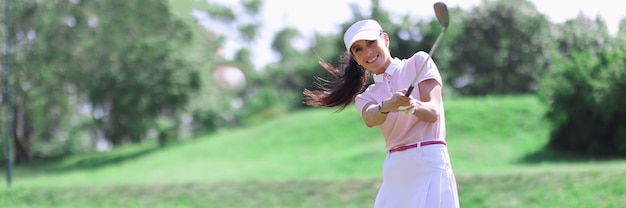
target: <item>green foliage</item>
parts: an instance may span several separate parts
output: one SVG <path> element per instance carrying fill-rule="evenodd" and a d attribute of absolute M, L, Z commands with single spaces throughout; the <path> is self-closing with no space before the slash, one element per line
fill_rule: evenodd
<path fill-rule="evenodd" d="M 192 35 L 190 28 L 172 15 L 166 1 L 152 1 L 148 3 L 140 1 L 104 2 L 78 1 L 24 1 L 14 6 L 13 42 L 15 46 L 12 55 L 15 72 L 11 74 L 13 80 L 14 116 L 21 118 L 15 122 L 15 143 L 20 145 L 17 160 L 26 160 L 30 158 L 64 154 L 77 151 L 92 151 L 95 147 L 95 139 L 98 132 L 104 132 L 105 138 L 116 144 L 142 141 L 155 125 L 155 118 L 159 115 L 178 117 L 180 108 L 186 104 L 189 96 L 199 85 L 196 71 L 192 69 L 188 58 L 180 52 L 187 48 Z"/>
<path fill-rule="evenodd" d="M 501 94 L 511 94 L 535 92 L 538 88 L 539 78 L 549 70 L 551 46 L 550 23 L 545 16 L 538 11 L 530 1 L 501 0 L 499 1 L 485 1 L 480 5 L 472 10 L 467 18 L 463 19 L 460 25 L 463 35 L 459 36 L 451 46 L 456 55 L 450 64 L 448 79 L 461 94 L 470 95 Z"/>
<path fill-rule="evenodd" d="M 626 102 L 623 98 L 626 76 L 624 70 L 626 61 L 623 57 L 626 47 L 621 40 L 621 36 L 611 37 L 604 22 L 600 19 L 593 20 L 583 16 L 579 17 L 559 25 L 557 39 L 559 53 L 555 55 L 554 72 L 545 78 L 544 84 L 545 88 L 542 92 L 550 108 L 547 115 L 553 127 L 549 147 L 595 157 L 607 156 L 626 155 L 626 137 L 624 133 L 626 124 L 624 109 Z"/>
<path fill-rule="evenodd" d="M 293 62 L 288 60 L 296 57 L 295 56 L 302 55 L 302 53 L 297 50 L 292 44 L 294 39 L 301 36 L 300 32 L 294 28 L 285 28 L 279 31 L 278 31 L 273 40 L 271 46 L 272 49 L 280 54 L 281 62 Z"/>
<path fill-rule="evenodd" d="M 555 32 L 555 40 L 557 49 L 560 55 L 567 56 L 572 51 L 587 51 L 591 53 L 591 55 L 597 55 L 599 53 L 612 47 L 613 38 L 609 34 L 606 24 L 602 19 L 598 18 L 594 20 L 580 14 L 577 18 L 568 21 L 558 26 Z"/>
<path fill-rule="evenodd" d="M 178 53 L 190 43 L 191 31 L 188 27 L 171 15 L 167 4 L 162 1 L 157 1 L 150 4 L 146 4 L 139 1 L 125 1 L 125 3 L 95 3 L 84 5 L 87 9 L 99 14 L 99 24 L 91 31 L 86 44 L 80 50 L 86 51 L 84 55 L 74 58 L 89 64 L 83 64 L 84 77 L 78 85 L 85 88 L 89 98 L 95 109 L 101 109 L 106 112 L 104 116 L 96 118 L 96 126 L 104 129 L 106 137 L 110 139 L 115 145 L 127 142 L 138 142 L 144 139 L 147 131 L 155 125 L 154 121 L 159 114 L 165 113 L 176 118 L 178 109 L 185 105 L 192 90 L 198 88 L 199 84 L 196 73 L 185 58 Z M 130 24 L 118 24 L 123 21 Z"/>
<path fill-rule="evenodd" d="M 252 41 L 253 40 L 258 36 L 257 33 L 259 30 L 260 25 L 256 24 L 242 24 L 244 25 L 240 25 L 239 28 L 238 28 L 244 39 L 248 41 Z"/>
<path fill-rule="evenodd" d="M 549 146 L 556 149 L 564 150 L 592 156 L 607 156 L 626 155 L 626 113 L 624 109 L 626 101 L 623 97 L 625 93 L 626 73 L 623 69 L 626 65 L 623 50 L 598 52 L 589 51 L 581 52 L 570 52 L 569 61 L 562 61 L 563 65 L 556 69 L 546 81 L 545 95 L 550 106 L 547 116 L 553 125 L 551 139 Z"/>
<path fill-rule="evenodd" d="M 263 1 L 261 0 L 242 0 L 241 2 L 246 10 L 250 13 L 256 14 L 260 13 L 261 8 L 263 4 Z"/>
<path fill-rule="evenodd" d="M 456 8 L 448 8 L 449 10 L 450 21 L 449 26 L 440 42 L 436 52 L 431 56 L 436 63 L 447 85 L 452 87 L 445 87 L 444 90 L 448 90 L 449 94 L 455 91 L 453 83 L 455 71 L 451 65 L 455 59 L 458 59 L 456 52 L 452 45 L 457 41 L 464 31 L 462 25 L 468 15 L 468 12 L 458 7 Z M 418 41 L 416 46 L 412 48 L 406 47 L 401 47 L 401 49 L 407 50 L 406 54 L 408 55 L 418 49 L 426 51 L 430 50 L 440 32 L 443 29 L 436 18 L 432 18 L 429 20 L 422 20 L 416 25 L 419 28 Z M 405 41 L 401 38 L 398 38 L 394 41 Z M 414 25 L 407 25 L 408 28 L 414 28 Z M 405 45 L 409 43 L 402 43 L 399 45 Z M 398 53 L 395 50 L 394 53 Z"/>
<path fill-rule="evenodd" d="M 283 115 L 290 110 L 290 103 L 297 103 L 297 97 L 289 94 L 281 94 L 281 91 L 270 87 L 258 87 L 261 89 L 255 89 L 254 95 L 247 99 L 246 103 L 240 108 L 241 113 L 237 115 L 241 116 L 240 119 L 244 125 L 249 126 L 258 124 Z"/>
<path fill-rule="evenodd" d="M 242 0 L 238 4 L 227 6 L 218 3 L 210 2 L 205 4 L 194 1 L 171 1 L 175 8 L 185 8 L 185 4 L 193 4 L 194 6 L 183 11 L 181 16 L 189 16 L 192 12 L 203 11 L 209 14 L 209 18 L 198 18 L 188 23 L 203 22 L 202 27 L 197 27 L 196 33 L 202 40 L 194 42 L 197 51 L 207 51 L 209 54 L 197 56 L 197 61 L 202 63 L 198 66 L 200 81 L 203 85 L 196 95 L 190 99 L 190 103 L 186 108 L 186 115 L 191 118 L 190 125 L 193 135 L 199 135 L 224 129 L 230 129 L 239 127 L 243 124 L 245 119 L 251 116 L 244 113 L 252 111 L 241 110 L 241 105 L 247 103 L 256 96 L 254 88 L 260 83 L 256 82 L 264 77 L 252 62 L 255 50 L 252 46 L 260 33 L 261 25 L 260 11 L 263 5 L 263 1 L 257 0 Z M 224 82 L 223 77 L 218 76 L 218 70 L 225 66 L 234 67 L 244 74 L 244 85 L 235 87 L 224 86 L 220 84 Z M 228 41 L 239 48 L 235 49 L 234 57 L 230 58 L 221 53 Z M 233 11 L 244 11 L 237 14 Z"/>
<path fill-rule="evenodd" d="M 213 3 L 209 2 L 207 8 L 206 6 L 206 11 L 211 15 L 216 18 L 227 22 L 233 22 L 236 20 L 236 16 L 233 11 L 229 8 L 220 4 L 216 3 Z"/>
<path fill-rule="evenodd" d="M 262 75 L 254 82 L 253 86 L 272 86 L 270 87 L 261 87 L 267 90 L 262 96 L 273 95 L 277 99 L 255 99 L 259 106 L 263 106 L 268 109 L 256 112 L 263 112 L 267 116 L 271 115 L 278 116 L 286 113 L 294 109 L 303 107 L 302 100 L 302 92 L 304 88 L 311 88 L 315 80 L 315 76 L 324 76 L 326 71 L 319 65 L 318 60 L 335 61 L 339 37 L 335 34 L 327 35 L 315 34 L 311 44 L 308 49 L 304 50 L 295 47 L 297 40 L 303 38 L 301 33 L 297 29 L 288 27 L 281 30 L 276 34 L 272 42 L 271 47 L 279 54 L 280 58 L 278 62 L 266 66 Z M 262 95 L 258 94 L 252 96 L 260 96 Z M 277 92 L 269 92 L 273 90 Z"/>
<path fill-rule="evenodd" d="M 11 26 L 11 74 L 2 73 L 2 81 L 7 80 L 8 75 L 12 81 L 11 86 L 12 92 L 11 96 L 12 104 L 13 129 L 10 131 L 2 126 L 4 132 L 15 132 L 11 137 L 15 146 L 15 157 L 18 162 L 26 160 L 32 157 L 63 153 L 68 151 L 78 139 L 70 137 L 76 135 L 74 126 L 79 126 L 83 120 L 80 116 L 76 115 L 74 102 L 81 99 L 75 94 L 77 90 L 76 85 L 68 83 L 72 79 L 73 73 L 67 69 L 72 67 L 72 57 L 73 51 L 68 49 L 77 45 L 73 39 L 80 37 L 68 29 L 72 19 L 67 16 L 61 16 L 65 12 L 69 14 L 77 14 L 77 11 L 67 8 L 56 8 L 60 7 L 71 7 L 70 2 L 61 2 L 54 4 L 40 4 L 35 1 L 23 1 L 18 4 L 13 2 L 11 10 L 12 17 Z M 42 39 L 54 39 L 55 41 L 37 42 Z M 3 110 L 0 114 L 5 118 L 7 111 Z M 51 49 L 57 53 L 43 52 Z M 6 60 L 2 59 L 4 67 Z"/>

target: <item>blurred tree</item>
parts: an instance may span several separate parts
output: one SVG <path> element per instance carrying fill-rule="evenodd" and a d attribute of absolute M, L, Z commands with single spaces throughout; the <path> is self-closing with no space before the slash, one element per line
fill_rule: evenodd
<path fill-rule="evenodd" d="M 191 68 L 181 49 L 189 44 L 191 30 L 170 14 L 169 6 L 165 0 L 147 2 L 132 0 L 119 2 L 67 1 L 22 1 L 15 6 L 15 36 L 14 65 L 17 73 L 12 74 L 14 82 L 14 100 L 16 124 L 16 142 L 23 146 L 26 153 L 17 158 L 63 154 L 73 150 L 91 150 L 96 142 L 90 139 L 89 134 L 106 139 L 116 145 L 128 142 L 138 142 L 146 138 L 148 131 L 155 128 L 155 118 L 160 115 L 166 115 L 178 123 L 176 116 L 194 89 L 198 87 L 197 73 Z"/>
<path fill-rule="evenodd" d="M 569 58 L 562 61 L 560 67 L 555 69 L 554 73 L 546 81 L 545 96 L 550 106 L 547 117 L 553 125 L 549 145 L 552 148 L 592 156 L 612 156 L 619 155 L 626 156 L 626 112 L 624 108 L 626 101 L 623 96 L 626 92 L 626 71 L 623 70 L 626 65 L 624 50 L 589 51 L 570 51 Z"/>
<path fill-rule="evenodd" d="M 468 13 L 457 6 L 452 8 L 448 8 L 450 21 L 448 28 L 441 40 L 437 49 L 433 55 L 432 53 L 432 58 L 436 63 L 439 69 L 445 85 L 450 86 L 451 87 L 444 87 L 444 96 L 454 96 L 456 92 L 452 81 L 453 79 L 449 73 L 454 74 L 454 71 L 451 72 L 451 64 L 453 60 L 458 59 L 452 46 L 462 33 L 462 22 L 468 17 Z M 417 43 L 416 49 L 423 50 L 428 52 L 433 45 L 442 28 L 437 19 L 435 17 L 430 19 L 423 19 L 419 21 L 417 26 L 412 26 L 418 33 L 410 35 L 412 37 L 416 37 L 413 41 Z M 403 32 L 399 31 L 397 41 L 405 41 L 402 37 Z M 401 43 L 401 45 L 408 45 L 408 43 Z"/>
<path fill-rule="evenodd" d="M 337 55 L 346 49 L 343 43 L 343 39 L 342 34 L 315 34 L 311 42 L 311 46 L 307 49 L 303 55 L 307 59 L 301 66 L 295 75 L 299 76 L 299 85 L 290 87 L 297 100 L 294 104 L 295 108 L 310 107 L 302 104 L 302 91 L 304 88 L 311 89 L 315 89 L 315 77 L 323 77 L 330 80 L 332 78 L 320 65 L 318 61 L 322 60 L 337 65 L 339 60 Z"/>
<path fill-rule="evenodd" d="M 247 124 L 254 124 L 275 117 L 279 116 L 300 105 L 301 92 L 302 86 L 306 85 L 309 80 L 307 76 L 314 72 L 316 68 L 318 53 L 314 50 L 302 50 L 297 47 L 299 40 L 303 40 L 302 34 L 297 29 L 290 27 L 285 27 L 276 33 L 271 44 L 273 51 L 277 53 L 279 57 L 279 61 L 266 66 L 261 76 L 251 82 L 251 89 L 255 89 L 246 93 L 247 101 L 244 105 L 245 113 L 240 115 L 245 118 Z M 318 45 L 314 43 L 311 45 Z"/>
<path fill-rule="evenodd" d="M 511 94 L 535 92 L 538 88 L 539 78 L 549 70 L 551 42 L 550 29 L 551 24 L 544 15 L 537 10 L 532 3 L 527 0 L 520 1 L 512 0 L 500 0 L 498 1 L 484 1 L 470 12 L 468 16 L 461 24 L 462 32 L 451 46 L 451 50 L 455 51 L 455 55 L 449 66 L 448 79 L 461 94 L 468 95 L 503 94 Z"/>
<path fill-rule="evenodd" d="M 557 40 L 559 52 L 556 57 L 553 72 L 543 80 L 542 96 L 550 107 L 546 115 L 549 120 L 553 125 L 549 144 L 550 148 L 592 156 L 626 156 L 626 112 L 624 108 L 626 101 L 623 96 L 626 92 L 626 61 L 625 57 L 626 46 L 619 32 L 615 39 L 609 35 L 606 25 L 602 19 L 591 20 L 581 14 L 577 18 L 570 20 L 559 26 Z"/>
<path fill-rule="evenodd" d="M 87 93 L 94 110 L 103 112 L 102 116 L 96 117 L 96 127 L 104 129 L 105 136 L 116 145 L 128 142 L 140 142 L 145 138 L 147 131 L 154 127 L 157 116 L 163 114 L 176 120 L 178 111 L 188 101 L 190 93 L 199 86 L 197 72 L 192 69 L 187 59 L 180 52 L 191 41 L 191 30 L 179 20 L 171 14 L 166 0 L 154 1 L 147 3 L 137 0 L 120 2 L 85 2 L 83 6 L 88 20 L 91 14 L 98 19 L 98 24 L 91 27 L 90 34 L 85 34 L 82 56 L 75 55 L 74 62 L 83 63 L 79 75 L 79 88 L 88 89 Z"/>
<path fill-rule="evenodd" d="M 626 38 L 626 18 L 622 18 L 619 23 L 618 32 L 617 34 L 619 38 Z"/>
<path fill-rule="evenodd" d="M 587 51 L 591 52 L 591 55 L 596 55 L 596 53 L 600 53 L 611 47 L 613 39 L 608 32 L 608 28 L 602 18 L 598 17 L 594 20 L 580 13 L 575 19 L 568 20 L 561 24 L 559 24 L 555 31 L 555 39 L 559 55 L 568 56 L 571 51 Z"/>
<path fill-rule="evenodd" d="M 262 19 L 259 14 L 263 5 L 263 0 L 242 0 L 235 4 L 227 6 L 212 2 L 195 10 L 208 15 L 199 17 L 198 21 L 202 26 L 199 30 L 205 40 L 211 40 L 216 38 L 220 40 L 214 57 L 205 57 L 205 62 L 200 64 L 200 72 L 203 85 L 199 95 L 193 98 L 188 110 L 192 119 L 193 133 L 197 135 L 212 132 L 218 129 L 236 127 L 242 124 L 241 119 L 246 117 L 243 105 L 248 102 L 252 82 L 262 76 L 251 61 L 255 54 L 252 49 L 262 26 Z M 226 57 L 223 53 L 225 45 L 236 48 L 233 58 Z M 235 87 L 219 86 L 225 82 L 244 82 L 243 86 Z M 218 70 L 227 68 L 229 72 L 218 75 Z M 201 47 L 208 48 L 212 46 L 206 44 Z M 207 43 L 215 44 L 214 40 Z"/>
<path fill-rule="evenodd" d="M 283 63 L 288 62 L 292 59 L 297 57 L 299 55 L 298 49 L 295 48 L 293 42 L 295 38 L 302 36 L 296 28 L 286 27 L 281 30 L 274 36 L 274 40 L 272 41 L 271 48 L 279 54 L 280 58 L 279 62 Z"/>
<path fill-rule="evenodd" d="M 67 128 L 78 119 L 70 116 L 75 106 L 70 102 L 76 98 L 71 95 L 76 89 L 74 85 L 67 83 L 71 80 L 68 75 L 72 74 L 64 69 L 63 62 L 71 62 L 71 47 L 76 46 L 75 42 L 70 42 L 76 35 L 64 29 L 76 24 L 74 20 L 63 14 L 73 12 L 68 10 L 58 10 L 51 4 L 39 4 L 35 1 L 22 1 L 12 5 L 11 37 L 12 47 L 11 55 L 12 71 L 11 75 L 12 82 L 13 130 L 13 137 L 16 151 L 14 151 L 16 162 L 24 161 L 36 156 L 62 153 L 70 148 L 68 137 L 72 136 L 73 132 Z M 50 39 L 57 38 L 54 42 L 35 44 L 37 40 L 46 38 Z M 53 49 L 56 53 L 42 53 L 43 50 Z M 70 2 L 64 2 L 56 5 L 60 7 L 66 6 Z M 54 30 L 54 26 L 60 26 L 61 30 Z M 3 73 L 3 80 L 6 80 L 7 74 Z M 1 117 L 6 117 L 4 110 Z M 44 14 L 48 8 L 50 13 Z"/>

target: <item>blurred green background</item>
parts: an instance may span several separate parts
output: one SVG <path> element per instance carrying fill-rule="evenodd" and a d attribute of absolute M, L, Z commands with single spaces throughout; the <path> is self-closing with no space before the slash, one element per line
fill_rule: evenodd
<path fill-rule="evenodd" d="M 176 0 L 70 1 L 2 0 L 2 43 L 1 74 L 2 92 L 0 118 L 2 174 L 8 185 L 0 187 L 0 207 L 371 207 L 381 181 L 384 141 L 376 128 L 366 128 L 355 109 L 350 107 L 340 112 L 335 109 L 311 108 L 302 104 L 302 90 L 318 88 L 314 84 L 316 76 L 330 78 L 318 64 L 318 58 L 337 64 L 337 57 L 344 49 L 341 32 L 357 19 L 376 18 L 390 36 L 392 55 L 405 59 L 420 50 L 428 50 L 441 30 L 435 18 L 420 18 L 387 10 L 378 0 L 366 1 L 367 8 L 352 2 L 346 12 L 352 17 L 331 33 L 306 34 L 292 26 L 285 26 L 268 38 L 261 34 L 267 24 L 261 14 L 266 4 L 263 0 L 219 1 Z M 615 34 L 610 33 L 603 17 L 588 17 L 583 14 L 563 22 L 553 23 L 528 0 L 483 1 L 471 9 L 449 6 L 451 24 L 434 57 L 444 79 L 444 97 L 450 157 L 457 179 L 462 207 L 626 207 L 626 58 L 626 20 L 622 19 Z M 256 64 L 261 39 L 268 41 L 275 60 L 263 65 Z M 418 7 L 431 5 L 407 2 Z"/>

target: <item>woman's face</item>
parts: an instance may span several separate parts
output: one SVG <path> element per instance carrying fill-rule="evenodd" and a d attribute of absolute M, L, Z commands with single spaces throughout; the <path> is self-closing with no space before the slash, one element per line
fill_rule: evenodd
<path fill-rule="evenodd" d="M 353 57 L 361 66 L 375 74 L 379 74 L 384 72 L 391 62 L 391 58 L 388 46 L 389 46 L 389 39 L 387 34 L 383 33 L 378 39 L 374 40 L 361 40 L 357 41 L 352 45 L 350 49 Z"/>

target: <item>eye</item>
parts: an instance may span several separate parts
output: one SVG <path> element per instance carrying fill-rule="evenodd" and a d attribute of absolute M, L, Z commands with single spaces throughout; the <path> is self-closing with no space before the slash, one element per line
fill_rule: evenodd
<path fill-rule="evenodd" d="M 378 41 L 376 40 L 368 40 L 367 44 L 370 45 L 372 45 L 376 43 Z"/>

